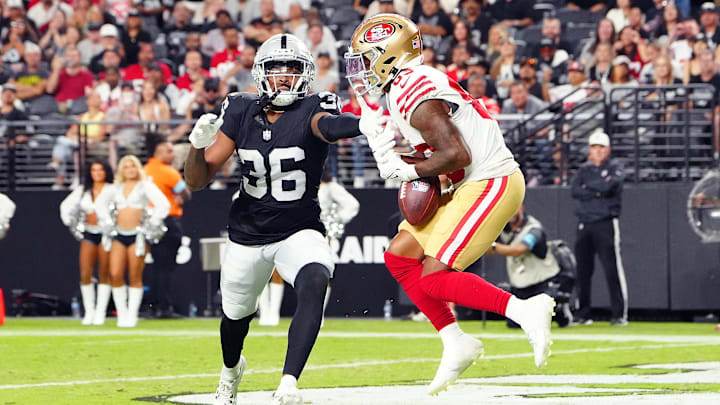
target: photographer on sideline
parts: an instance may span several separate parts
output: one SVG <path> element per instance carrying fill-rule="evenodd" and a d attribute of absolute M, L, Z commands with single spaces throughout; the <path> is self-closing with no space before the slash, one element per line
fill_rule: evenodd
<path fill-rule="evenodd" d="M 556 304 L 554 320 L 562 327 L 568 326 L 572 319 L 569 303 L 575 279 L 575 265 L 572 253 L 563 241 L 548 241 L 542 224 L 535 218 L 524 213 L 524 205 L 517 212 L 510 220 L 496 242 L 492 244 L 486 255 L 500 254 L 507 257 L 507 272 L 511 287 L 510 292 L 521 299 L 525 299 L 541 293 L 545 293 L 555 298 Z M 518 327 L 515 323 L 508 319 L 508 327 Z"/>

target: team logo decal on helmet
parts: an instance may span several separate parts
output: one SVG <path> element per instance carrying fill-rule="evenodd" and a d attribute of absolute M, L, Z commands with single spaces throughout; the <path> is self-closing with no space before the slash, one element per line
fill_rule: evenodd
<path fill-rule="evenodd" d="M 383 40 L 391 36 L 395 31 L 395 29 L 393 25 L 386 23 L 380 23 L 371 27 L 366 31 L 365 36 L 365 40 L 369 42 L 378 42 Z"/>

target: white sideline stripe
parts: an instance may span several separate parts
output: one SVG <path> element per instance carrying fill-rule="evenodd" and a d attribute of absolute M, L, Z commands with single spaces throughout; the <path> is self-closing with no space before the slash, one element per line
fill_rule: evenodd
<path fill-rule="evenodd" d="M 131 331 L 111 330 L 96 330 L 30 331 L 0 331 L 0 338 L 7 337 L 89 337 L 122 336 L 162 337 L 168 336 L 181 337 L 219 337 L 219 331 L 151 330 L 136 329 Z M 660 343 L 701 343 L 715 345 L 720 345 L 720 336 L 674 335 L 608 334 L 567 334 L 561 333 L 552 335 L 552 339 L 556 341 L 594 341 L 625 342 L 640 341 Z M 438 338 L 438 333 L 382 332 L 384 333 L 368 332 L 320 332 L 319 338 L 359 338 L 368 339 L 372 338 L 419 339 L 433 339 Z M 523 340 L 527 338 L 523 333 L 469 333 L 473 336 L 483 339 L 500 339 Z M 249 333 L 248 337 L 274 337 L 287 338 L 287 331 L 258 331 Z"/>
<path fill-rule="evenodd" d="M 218 377 L 220 373 L 210 374 L 188 374 L 168 376 L 155 376 L 89 380 L 27 384 L 0 385 L 0 390 L 13 389 L 35 388 L 40 387 L 81 385 L 118 382 L 136 382 L 162 380 L 192 378 Z M 383 360 L 323 365 L 307 365 L 304 370 L 319 370 L 360 367 L 409 363 L 440 362 L 439 358 L 420 358 L 416 359 Z M 676 347 L 687 347 L 687 344 L 671 344 L 669 345 L 649 345 L 607 348 L 580 349 L 554 352 L 551 354 L 558 355 L 598 352 L 607 352 L 627 350 L 643 350 L 660 349 Z M 528 357 L 534 357 L 534 353 L 516 353 L 510 354 L 484 356 L 483 359 L 487 360 L 510 359 Z M 269 368 L 271 369 L 246 370 L 244 374 L 260 374 L 281 372 L 283 368 Z M 691 344 L 695 346 L 702 346 L 706 344 Z"/>

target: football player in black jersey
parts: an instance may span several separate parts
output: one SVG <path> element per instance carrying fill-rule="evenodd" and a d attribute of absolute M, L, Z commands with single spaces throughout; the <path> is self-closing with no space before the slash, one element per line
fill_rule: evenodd
<path fill-rule="evenodd" d="M 291 34 L 279 34 L 270 38 L 258 49 L 252 72 L 260 95 L 233 93 L 224 101 L 220 117 L 210 114 L 201 116 L 190 135 L 192 147 L 185 165 L 186 180 L 191 189 L 198 190 L 206 186 L 226 160 L 236 151 L 240 161 L 242 180 L 238 198 L 233 201 L 229 217 L 229 238 L 222 261 L 221 282 L 223 316 L 220 328 L 224 365 L 215 399 L 216 404 L 235 404 L 237 388 L 246 364 L 241 352 L 250 321 L 257 309 L 258 298 L 276 267 L 284 280 L 293 285 L 297 296 L 297 308 L 288 333 L 288 346 L 282 378 L 273 398 L 275 404 L 302 404 L 297 381 L 316 339 L 320 325 L 325 291 L 335 267 L 319 216 L 318 191 L 329 142 L 361 135 L 361 128 L 378 128 L 367 121 L 378 117 L 361 119 L 349 114 L 339 115 L 337 96 L 331 93 L 306 94 L 315 73 L 315 66 L 311 55 L 304 44 Z"/>

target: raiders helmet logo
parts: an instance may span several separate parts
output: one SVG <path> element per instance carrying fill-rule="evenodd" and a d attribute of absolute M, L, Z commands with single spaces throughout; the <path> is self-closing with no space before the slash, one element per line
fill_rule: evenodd
<path fill-rule="evenodd" d="M 378 42 L 383 40 L 391 36 L 395 31 L 394 26 L 388 23 L 379 23 L 374 25 L 367 30 L 363 38 L 368 42 Z"/>

